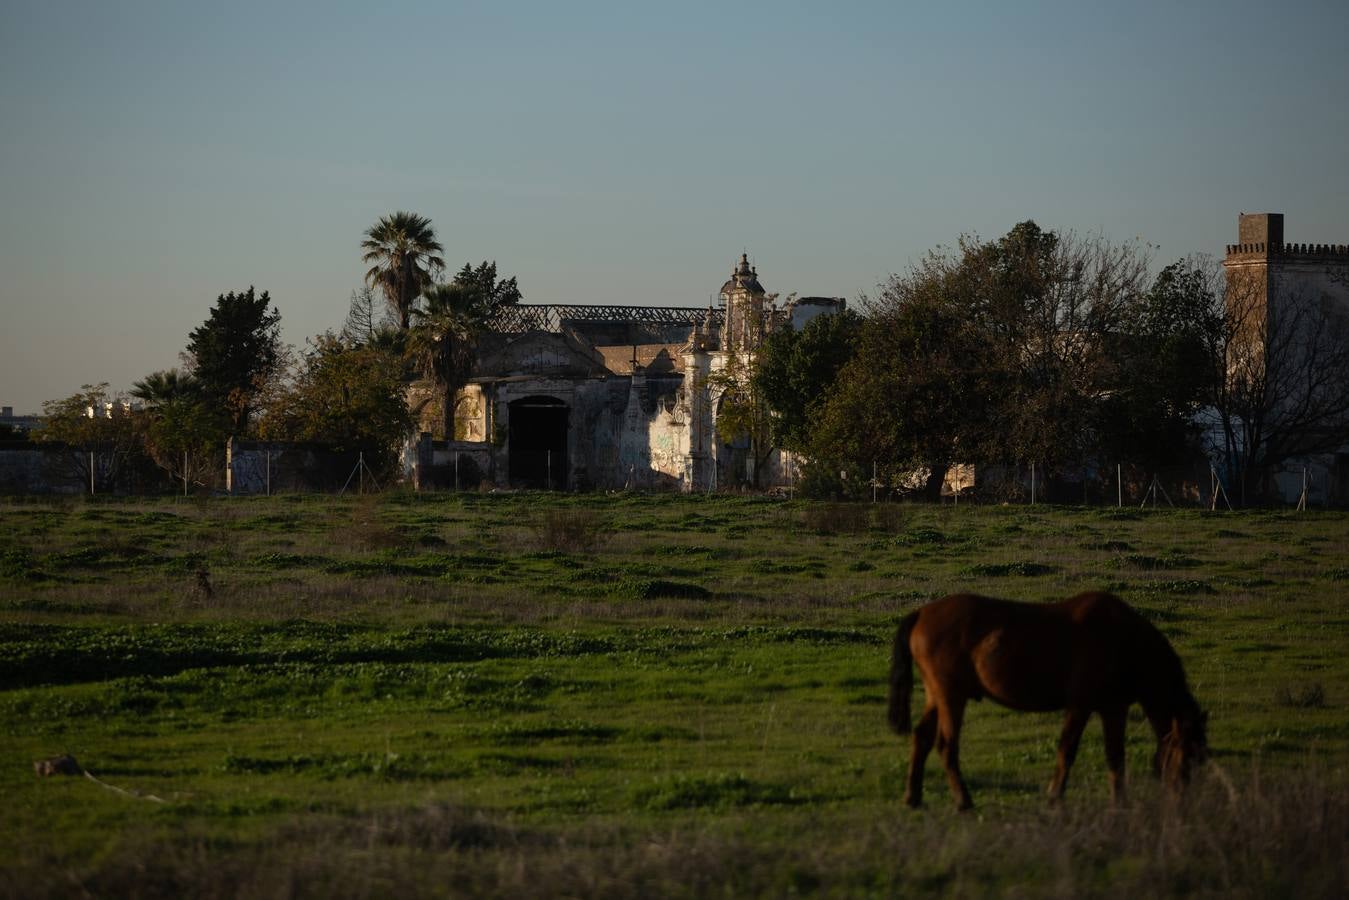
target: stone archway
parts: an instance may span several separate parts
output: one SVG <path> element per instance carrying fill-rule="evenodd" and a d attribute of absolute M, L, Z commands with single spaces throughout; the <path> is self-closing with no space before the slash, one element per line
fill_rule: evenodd
<path fill-rule="evenodd" d="M 563 490 L 568 488 L 569 461 L 567 453 L 570 409 L 564 401 L 549 396 L 535 395 L 509 402 L 508 468 L 510 485 L 529 488 Z"/>
<path fill-rule="evenodd" d="M 714 415 L 712 423 L 712 437 L 714 450 L 715 484 L 720 489 L 737 488 L 748 482 L 750 452 L 750 443 L 748 435 L 740 434 L 728 441 L 722 435 L 720 424 L 724 404 L 728 399 L 729 391 L 722 391 L 713 402 Z"/>

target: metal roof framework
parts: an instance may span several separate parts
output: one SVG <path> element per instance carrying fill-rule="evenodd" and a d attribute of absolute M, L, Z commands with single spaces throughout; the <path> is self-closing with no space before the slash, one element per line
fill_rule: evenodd
<path fill-rule="evenodd" d="M 570 322 L 629 322 L 638 324 L 720 326 L 724 320 L 724 310 L 715 308 L 557 304 L 514 304 L 500 309 L 488 322 L 488 329 L 501 333 L 517 333 L 535 330 L 558 333 L 562 331 L 564 324 Z"/>

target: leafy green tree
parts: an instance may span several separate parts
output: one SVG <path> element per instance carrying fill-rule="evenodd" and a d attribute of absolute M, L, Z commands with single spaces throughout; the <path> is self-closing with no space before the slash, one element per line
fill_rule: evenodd
<path fill-rule="evenodd" d="M 1220 348 L 1223 313 L 1214 290 L 1213 273 L 1198 262 L 1180 261 L 1165 268 L 1127 310 L 1113 350 L 1116 369 L 1112 378 L 1114 385 L 1100 397 L 1097 426 L 1103 454 L 1139 464 L 1151 471 L 1190 462 L 1202 454 L 1201 437 L 1196 422 L 1201 409 L 1212 398 L 1216 380 L 1223 378 Z"/>
<path fill-rule="evenodd" d="M 407 351 L 417 370 L 424 376 L 433 380 L 441 392 L 445 439 L 452 440 L 456 438 L 455 401 L 457 392 L 470 375 L 476 356 L 476 338 L 487 313 L 482 295 L 467 286 L 454 282 L 432 288 L 427 294 L 424 308 L 414 311 L 415 325 L 408 334 Z"/>
<path fill-rule="evenodd" d="M 1115 338 L 1122 329 L 1128 310 L 1146 288 L 1147 258 L 1133 245 L 1114 246 L 1102 239 L 1047 232 L 1028 220 L 1015 226 L 1007 235 L 993 243 L 964 242 L 966 272 L 975 280 L 973 318 L 988 341 L 997 382 L 1002 385 L 989 433 L 993 440 L 984 446 L 984 458 L 1005 463 L 1032 461 L 1050 465 L 1087 463 L 1097 455 L 1100 437 L 1094 428 L 1099 400 L 1112 386 L 1115 375 Z"/>
<path fill-rule="evenodd" d="M 144 406 L 151 409 L 172 403 L 188 400 L 198 400 L 202 395 L 202 384 L 192 375 L 181 372 L 177 368 L 155 372 L 134 383 L 129 395 L 142 401 Z"/>
<path fill-rule="evenodd" d="M 258 295 L 252 286 L 245 292 L 220 295 L 204 324 L 191 332 L 187 353 L 191 361 L 192 375 L 198 383 L 203 401 L 213 409 L 225 411 L 232 429 L 236 432 L 247 430 L 257 398 L 268 389 L 269 383 L 283 371 L 285 353 L 280 340 L 280 316 L 266 291 Z"/>
<path fill-rule="evenodd" d="M 1130 310 L 1145 288 L 1146 261 L 1134 247 L 1043 231 L 1033 222 L 1022 222 L 994 243 L 965 237 L 954 250 L 936 250 L 904 276 L 892 276 L 868 309 L 857 352 L 841 371 L 821 410 L 809 453 L 817 459 L 836 461 L 832 468 L 868 475 L 874 462 L 880 475 L 892 480 L 921 469 L 928 473 L 926 492 L 935 499 L 949 467 L 954 463 L 1088 465 L 1102 453 L 1102 400 L 1119 390 L 1119 340 Z"/>
<path fill-rule="evenodd" d="M 340 450 L 364 452 L 368 464 L 384 477 L 395 471 L 400 444 L 414 425 L 405 397 L 404 365 L 402 355 L 367 344 L 354 344 L 328 331 L 311 340 L 289 387 L 274 397 L 260 423 L 260 433 L 265 439 L 325 442 Z"/>
<path fill-rule="evenodd" d="M 466 263 L 455 275 L 452 282 L 473 294 L 477 299 L 480 315 L 484 318 L 489 316 L 502 307 L 519 303 L 522 298 L 518 285 L 517 277 L 513 276 L 508 279 L 498 279 L 496 263 L 484 261 L 475 267 Z"/>
<path fill-rule="evenodd" d="M 718 437 L 727 445 L 742 440 L 747 441 L 751 465 L 750 484 L 755 487 L 759 486 L 762 469 L 775 449 L 772 436 L 772 412 L 764 398 L 755 387 L 753 377 L 757 348 L 748 348 L 729 353 L 725 367 L 709 376 L 708 380 L 718 398 L 715 426 Z"/>
<path fill-rule="evenodd" d="M 984 439 L 992 393 L 984 378 L 988 369 L 987 344 L 967 313 L 974 299 L 968 271 L 959 257 L 933 253 L 905 277 L 892 276 L 871 306 L 871 315 L 862 323 L 855 353 L 841 369 L 819 410 L 808 453 L 831 471 L 846 471 L 855 485 L 869 479 L 873 471 L 886 483 L 902 483 L 916 470 L 928 471 L 924 494 L 936 500 L 950 465 L 970 458 Z"/>
<path fill-rule="evenodd" d="M 397 317 L 400 329 L 407 330 L 410 326 L 412 313 L 416 300 L 434 281 L 434 276 L 444 268 L 444 262 L 440 255 L 443 251 L 429 219 L 411 212 L 399 211 L 383 217 L 365 233 L 366 237 L 362 243 L 363 261 L 371 266 L 365 274 L 366 285 L 380 288 Z"/>
<path fill-rule="evenodd" d="M 86 489 L 96 493 L 113 491 L 122 473 L 135 465 L 141 440 L 142 422 L 122 395 L 110 392 L 107 383 L 83 385 L 77 393 L 63 399 L 43 402 L 44 426 L 36 435 L 40 441 L 65 444 L 69 452 L 63 456 L 62 465 L 67 474 L 77 479 Z"/>
<path fill-rule="evenodd" d="M 177 484 L 209 485 L 223 466 L 223 445 L 228 433 L 228 422 L 223 413 L 206 402 L 200 382 L 192 376 L 172 369 L 152 373 L 134 384 L 130 395 L 142 401 L 142 438 L 146 454 Z"/>
<path fill-rule="evenodd" d="M 767 331 L 763 304 L 752 304 L 745 307 L 742 329 L 722 328 L 722 348 L 726 353 L 724 366 L 706 378 L 715 404 L 714 428 L 719 439 L 726 444 L 746 446 L 749 455 L 750 485 L 759 487 L 762 470 L 776 448 L 773 442 L 773 413 L 754 380 Z M 733 456 L 734 465 L 738 468 L 740 461 Z M 745 337 L 742 344 L 737 332 Z"/>
<path fill-rule="evenodd" d="M 518 303 L 521 297 L 516 278 L 498 279 L 496 263 L 483 261 L 477 268 L 466 263 L 450 283 L 435 286 L 426 290 L 423 308 L 413 310 L 414 327 L 407 333 L 407 354 L 417 372 L 435 382 L 442 394 L 442 418 L 446 439 L 456 439 L 455 400 L 458 390 L 466 383 L 476 359 L 477 339 L 485 326 L 502 307 Z"/>
<path fill-rule="evenodd" d="M 888 367 L 905 366 L 913 370 L 887 387 L 906 407 L 910 444 L 936 477 L 945 445 L 958 455 L 945 461 L 1086 467 L 1102 452 L 1101 399 L 1118 389 L 1119 339 L 1131 307 L 1146 288 L 1146 259 L 1134 245 L 1113 246 L 1102 239 L 1047 232 L 1027 220 L 993 243 L 964 237 L 955 250 L 938 250 L 904 278 L 892 278 L 872 308 L 876 324 L 890 327 L 901 344 L 881 351 L 898 354 Z M 886 366 L 880 355 L 871 363 Z"/>
<path fill-rule="evenodd" d="M 777 447 L 798 452 L 807 451 L 820 406 L 827 398 L 839 370 L 853 356 L 863 321 L 857 313 L 849 310 L 835 314 L 816 316 L 799 332 L 789 327 L 773 331 L 764 339 L 757 356 L 755 369 L 751 376 L 752 387 L 763 399 L 771 413 L 771 440 Z"/>

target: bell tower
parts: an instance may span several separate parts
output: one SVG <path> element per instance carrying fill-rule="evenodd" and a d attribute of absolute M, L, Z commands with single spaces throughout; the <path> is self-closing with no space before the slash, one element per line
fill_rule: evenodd
<path fill-rule="evenodd" d="M 748 260 L 747 253 L 742 253 L 739 264 L 734 267 L 731 277 L 722 286 L 720 296 L 725 309 L 725 322 L 722 338 L 722 350 L 742 348 L 756 344 L 761 340 L 767 329 L 768 304 L 771 299 L 757 279 L 757 271 Z"/>

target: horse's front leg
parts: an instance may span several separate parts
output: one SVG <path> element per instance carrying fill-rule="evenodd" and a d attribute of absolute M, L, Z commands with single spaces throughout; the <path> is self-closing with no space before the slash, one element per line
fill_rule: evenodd
<path fill-rule="evenodd" d="M 1090 710 L 1068 709 L 1058 745 L 1056 772 L 1047 790 L 1052 803 L 1062 799 L 1070 769 L 1076 757 L 1083 731 L 1090 716 Z"/>
<path fill-rule="evenodd" d="M 1104 710 L 1101 714 L 1104 735 L 1106 760 L 1108 767 L 1112 806 L 1121 806 L 1125 801 L 1125 735 L 1127 719 L 1127 707 L 1119 709 Z"/>
<path fill-rule="evenodd" d="M 1154 776 L 1160 778 L 1162 774 L 1162 767 L 1164 743 L 1167 734 L 1171 726 L 1171 721 L 1144 706 L 1144 712 L 1155 735 L 1157 745 L 1152 760 L 1152 771 Z"/>
<path fill-rule="evenodd" d="M 907 787 L 904 801 L 907 806 L 915 808 L 922 806 L 923 777 L 926 760 L 932 748 L 937 735 L 938 725 L 938 714 L 935 706 L 928 706 L 925 710 L 913 732 L 912 748 L 907 780 Z"/>

